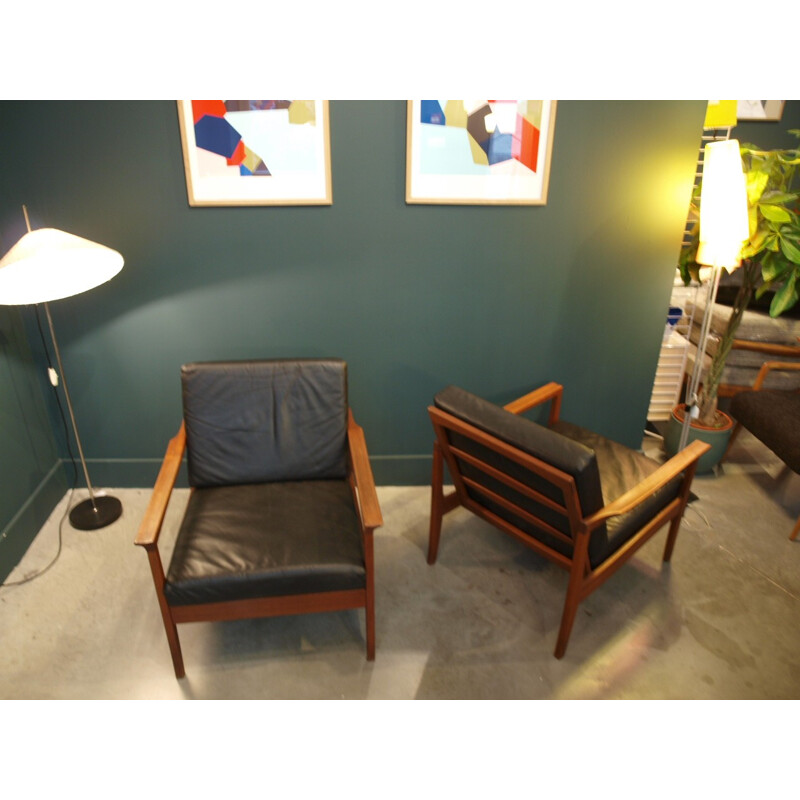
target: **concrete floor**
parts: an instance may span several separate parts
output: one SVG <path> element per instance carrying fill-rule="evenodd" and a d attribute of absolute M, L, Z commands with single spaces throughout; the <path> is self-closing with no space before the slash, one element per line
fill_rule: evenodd
<path fill-rule="evenodd" d="M 792 699 L 800 697 L 800 636 L 796 633 L 800 599 L 800 543 L 787 540 L 800 508 L 797 478 L 747 433 L 743 433 L 719 475 L 696 478 L 694 489 L 699 498 L 685 518 L 670 567 L 660 568 L 664 531 L 581 606 L 565 658 L 559 661 L 552 656 L 566 585 L 566 573 L 461 509 L 447 516 L 437 565 L 426 565 L 429 490 L 424 487 L 379 487 L 385 526 L 375 534 L 377 657 L 373 664 L 365 660 L 362 611 L 224 623 L 198 623 L 179 626 L 187 677 L 175 680 L 145 553 L 132 545 L 150 490 L 113 491 L 123 501 L 124 517 L 103 531 L 79 532 L 64 523 L 61 556 L 50 570 L 26 585 L 0 588 L 0 699 Z M 65 497 L 8 581 L 21 580 L 49 563 L 57 551 L 59 522 L 67 505 Z M 168 513 L 165 545 L 174 534 L 188 492 L 180 490 Z M 660 442 L 646 437 L 645 450 L 657 455 Z"/>

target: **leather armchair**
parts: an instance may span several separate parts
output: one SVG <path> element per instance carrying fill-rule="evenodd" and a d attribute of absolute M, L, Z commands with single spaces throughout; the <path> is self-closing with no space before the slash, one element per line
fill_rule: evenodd
<path fill-rule="evenodd" d="M 437 559 L 443 516 L 460 505 L 570 572 L 565 603 L 555 650 L 556 659 L 564 655 L 579 603 L 600 585 L 666 524 L 670 524 L 663 560 L 670 560 L 698 460 L 710 447 L 696 441 L 661 466 L 644 455 L 593 432 L 559 419 L 563 387 L 551 382 L 502 408 L 453 385 L 437 394 L 428 410 L 435 431 L 428 561 L 432 565 Z M 541 404 L 549 404 L 548 425 L 541 425 L 519 415 Z M 444 495 L 443 484 L 446 462 L 455 490 Z"/>
<path fill-rule="evenodd" d="M 791 362 L 767 361 L 761 367 L 751 390 L 739 391 L 731 400 L 730 413 L 737 423 L 728 446 L 728 452 L 743 426 L 772 451 L 793 471 L 800 474 L 800 390 L 763 389 L 763 385 L 770 371 L 800 371 L 800 365 L 797 361 Z M 795 540 L 800 530 L 800 516 L 788 538 Z"/>
<path fill-rule="evenodd" d="M 194 363 L 181 367 L 184 424 L 170 442 L 135 543 L 146 549 L 177 678 L 185 674 L 176 625 L 193 621 L 212 621 L 359 608 L 365 608 L 367 659 L 375 659 L 373 531 L 383 523 L 363 434 L 348 406 L 346 365 L 343 360 L 292 360 Z M 158 549 L 159 534 L 185 452 L 191 493 L 166 575 Z"/>

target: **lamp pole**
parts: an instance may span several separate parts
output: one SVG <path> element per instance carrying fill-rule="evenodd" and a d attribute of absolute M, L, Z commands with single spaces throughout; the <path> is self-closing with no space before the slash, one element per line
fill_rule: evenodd
<path fill-rule="evenodd" d="M 88 490 L 89 498 L 73 507 L 69 515 L 71 524 L 76 528 L 82 530 L 93 530 L 107 526 L 120 517 L 122 512 L 121 502 L 117 498 L 105 495 L 98 495 L 94 490 L 89 475 L 69 392 L 48 302 L 42 302 L 45 312 L 57 362 L 59 374 L 58 378 L 62 386 L 82 467 Z M 32 233 L 26 206 L 22 206 L 28 233 Z M 54 390 L 58 381 L 53 381 Z"/>

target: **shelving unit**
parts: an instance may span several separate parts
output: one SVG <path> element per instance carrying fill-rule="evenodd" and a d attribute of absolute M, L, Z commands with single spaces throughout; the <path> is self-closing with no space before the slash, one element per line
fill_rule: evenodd
<path fill-rule="evenodd" d="M 668 325 L 663 338 L 651 396 L 647 419 L 652 422 L 667 421 L 670 417 L 671 411 L 680 400 L 681 392 L 689 348 L 689 333 L 691 326 L 691 319 L 684 314 L 674 327 Z M 681 283 L 674 287 L 671 299 L 671 306 L 686 309 L 686 299 L 691 299 L 695 291 L 694 287 L 686 287 Z"/>

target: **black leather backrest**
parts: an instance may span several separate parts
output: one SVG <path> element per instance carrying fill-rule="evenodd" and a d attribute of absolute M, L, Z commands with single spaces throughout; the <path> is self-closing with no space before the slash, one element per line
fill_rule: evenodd
<path fill-rule="evenodd" d="M 346 476 L 347 384 L 346 362 L 335 359 L 282 360 L 192 363 L 182 366 L 183 405 L 187 439 L 189 481 L 192 486 L 212 486 L 292 480 L 342 478 Z"/>
<path fill-rule="evenodd" d="M 597 461 L 593 450 L 558 433 L 525 418 L 512 413 L 456 386 L 451 386 L 435 395 L 434 402 L 436 407 L 525 452 L 574 477 L 582 512 L 585 517 L 603 507 L 603 500 Z M 562 490 L 542 477 L 454 432 L 451 436 L 452 443 L 485 460 L 495 467 L 557 502 L 563 502 Z M 566 520 L 545 507 L 521 499 L 522 496 L 508 497 L 510 491 L 500 487 L 496 481 L 485 479 L 479 471 L 464 464 L 465 473 L 469 470 L 470 476 L 539 516 L 564 533 L 570 533 Z"/>

